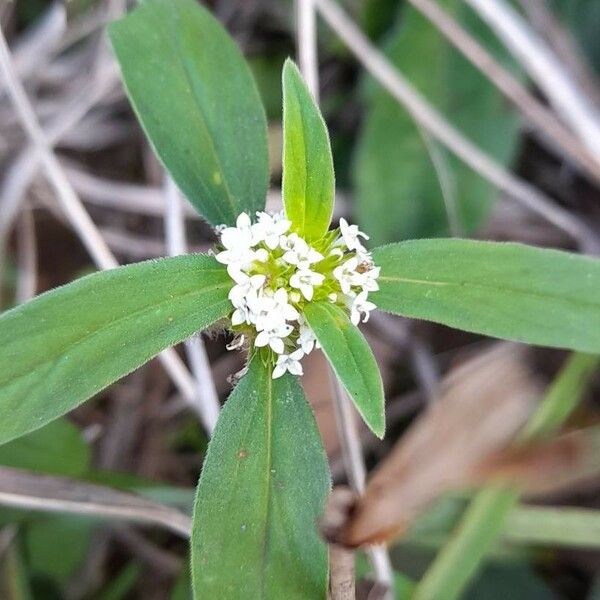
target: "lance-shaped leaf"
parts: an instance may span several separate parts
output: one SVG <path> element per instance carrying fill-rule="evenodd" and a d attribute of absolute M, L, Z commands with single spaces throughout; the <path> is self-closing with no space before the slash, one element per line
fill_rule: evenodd
<path fill-rule="evenodd" d="M 199 484 L 192 531 L 192 565 L 194 594 L 196 598 L 215 598 L 236 600 L 240 598 L 307 600 L 322 600 L 326 597 L 327 575 L 327 551 L 317 532 L 316 524 L 329 489 L 329 477 L 326 459 L 314 418 L 296 379 L 288 374 L 276 380 L 271 379 L 271 368 L 264 366 L 259 356 L 255 356 L 224 407 L 209 447 Z"/>
<path fill-rule="evenodd" d="M 600 354 L 600 260 L 560 251 L 536 248 L 514 243 L 500 243 L 450 239 L 435 240 L 416 240 L 377 248 L 373 254 L 374 261 L 381 267 L 380 290 L 372 294 L 372 299 L 381 309 L 408 317 L 430 320 L 463 330 L 538 345 L 572 349 Z"/>
<path fill-rule="evenodd" d="M 268 163 L 265 115 L 254 80 L 242 55 L 228 34 L 211 14 L 194 0 L 148 0 L 126 17 L 110 26 L 110 37 L 121 68 L 126 90 L 141 123 L 157 154 L 180 188 L 200 213 L 213 225 L 224 223 L 233 225 L 238 214 L 244 210 L 251 213 L 264 207 L 268 180 Z"/>
<path fill-rule="evenodd" d="M 231 281 L 224 267 L 208 256 L 193 255 L 144 262 L 84 277 L 70 284 L 41 295 L 30 302 L 5 313 L 0 318 L 0 444 L 37 428 L 70 410 L 117 379 L 130 372 L 167 347 L 179 342 L 225 316 L 231 307 L 227 296 Z"/>
<path fill-rule="evenodd" d="M 367 424 L 378 437 L 382 438 L 385 430 L 384 391 L 379 368 L 368 344 L 361 332 L 350 321 L 342 309 L 330 303 L 322 302 L 320 303 L 308 303 L 305 308 L 305 318 L 313 331 L 333 369 L 354 402 L 359 412 Z"/>
<path fill-rule="evenodd" d="M 328 134 L 326 125 L 314 100 L 295 65 L 291 60 L 287 60 L 283 69 L 283 171 L 282 192 L 286 215 L 292 221 L 293 229 L 308 240 L 320 239 L 328 230 L 333 210 L 335 188 L 333 162 Z"/>

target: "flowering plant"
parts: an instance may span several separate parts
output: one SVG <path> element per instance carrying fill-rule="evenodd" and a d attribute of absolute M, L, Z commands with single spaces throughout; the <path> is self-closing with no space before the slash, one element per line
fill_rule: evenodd
<path fill-rule="evenodd" d="M 219 239 L 214 255 L 188 255 L 135 264 L 91 275 L 43 295 L 0 316 L 0 443 L 14 439 L 62 415 L 162 351 L 215 324 L 233 332 L 232 350 L 243 346 L 249 354 L 245 371 L 225 404 L 211 440 L 198 485 L 191 544 L 194 595 L 203 598 L 325 598 L 328 578 L 327 550 L 315 527 L 330 487 L 328 467 L 315 421 L 296 376 L 302 374 L 301 357 L 320 347 L 369 428 L 381 438 L 385 430 L 383 385 L 375 359 L 359 327 L 376 307 L 406 317 L 425 319 L 469 331 L 523 342 L 600 353 L 600 264 L 592 258 L 520 245 L 452 239 L 406 241 L 366 251 L 366 235 L 342 218 L 338 229 L 330 230 L 335 190 L 333 165 L 327 128 L 295 65 L 289 60 L 283 68 L 283 213 L 264 213 L 268 171 L 265 116 L 253 78 L 241 54 L 220 24 L 193 0 L 146 0 L 127 17 L 111 25 L 111 38 L 129 98 L 156 153 L 188 200 L 216 231 Z"/>
<path fill-rule="evenodd" d="M 305 305 L 310 302 L 326 301 L 350 311 L 351 322 L 357 326 L 361 320 L 365 323 L 376 304 L 368 301 L 368 293 L 379 289 L 376 281 L 380 270 L 374 265 L 371 256 L 358 238 L 369 238 L 342 217 L 339 232 L 330 232 L 312 247 L 296 233 L 290 232 L 292 224 L 282 212 L 271 215 L 265 212 L 257 212 L 258 222 L 253 224 L 245 212 L 236 219 L 236 227 L 220 227 L 220 240 L 224 249 L 216 255 L 216 259 L 227 266 L 228 273 L 235 283 L 228 296 L 234 308 L 231 318 L 232 330 L 240 336 L 228 349 L 233 349 L 243 345 L 247 336 L 256 348 L 268 347 L 276 362 L 272 374 L 273 379 L 280 377 L 287 371 L 295 375 L 303 375 L 300 359 L 320 345 L 303 315 Z"/>

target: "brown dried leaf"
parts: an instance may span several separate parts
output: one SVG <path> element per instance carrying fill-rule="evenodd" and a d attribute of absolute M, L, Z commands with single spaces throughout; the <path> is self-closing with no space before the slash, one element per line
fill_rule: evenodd
<path fill-rule="evenodd" d="M 439 399 L 418 421 L 401 440 L 371 478 L 364 495 L 350 506 L 346 495 L 341 502 L 337 492 L 332 495 L 322 523 L 322 534 L 330 541 L 352 547 L 387 541 L 402 534 L 418 515 L 434 500 L 447 490 L 469 484 L 484 458 L 496 453 L 506 447 L 531 414 L 538 391 L 533 376 L 525 364 L 523 349 L 513 344 L 501 344 L 454 370 L 444 381 Z M 339 526 L 340 506 L 344 506 L 348 518 Z"/>

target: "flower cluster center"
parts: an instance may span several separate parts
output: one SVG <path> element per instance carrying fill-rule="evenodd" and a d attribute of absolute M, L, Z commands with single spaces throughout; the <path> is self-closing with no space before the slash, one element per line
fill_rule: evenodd
<path fill-rule="evenodd" d="M 215 258 L 227 266 L 227 270 L 234 283 L 228 295 L 232 305 L 231 326 L 237 337 L 230 349 L 242 346 L 247 339 L 256 347 L 269 349 L 274 365 L 273 378 L 279 377 L 287 371 L 296 375 L 302 375 L 301 359 L 319 345 L 303 314 L 306 303 L 324 301 L 338 305 L 348 312 L 352 323 L 366 322 L 375 305 L 368 300 L 368 293 L 378 289 L 379 268 L 374 265 L 370 254 L 363 245 L 360 238 L 369 239 L 359 229 L 342 218 L 338 229 L 329 232 L 320 239 L 308 242 L 293 231 L 291 222 L 281 213 L 256 212 L 257 220 L 254 224 L 247 213 L 240 213 L 235 227 L 222 226 L 217 229 L 220 235 L 220 249 Z"/>

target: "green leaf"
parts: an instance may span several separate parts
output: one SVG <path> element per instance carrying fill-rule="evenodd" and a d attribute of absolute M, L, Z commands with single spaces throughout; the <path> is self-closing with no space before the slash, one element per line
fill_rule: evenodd
<path fill-rule="evenodd" d="M 65 419 L 59 419 L 47 425 L 7 444 L 0 446 L 0 465 L 15 468 L 36 471 L 69 477 L 77 477 L 83 475 L 89 467 L 91 460 L 91 452 L 79 430 L 75 426 Z"/>
<path fill-rule="evenodd" d="M 329 490 L 329 477 L 326 459 L 314 418 L 297 380 L 289 374 L 273 381 L 270 368 L 264 366 L 259 355 L 254 356 L 248 370 L 231 395 L 222 412 L 209 447 L 199 484 L 192 531 L 192 579 L 195 598 L 218 598 L 222 600 L 245 598 L 262 599 L 316 600 L 325 598 L 327 583 L 327 548 L 319 538 L 316 525 Z"/>
<path fill-rule="evenodd" d="M 254 80 L 239 50 L 217 20 L 194 0 L 147 0 L 125 18 L 112 24 L 109 29 L 111 40 L 121 68 L 126 89 L 138 117 L 157 154 L 180 188 L 200 213 L 213 225 L 224 223 L 232 225 L 241 211 L 253 213 L 264 208 L 268 179 L 268 159 L 265 115 Z"/>
<path fill-rule="evenodd" d="M 379 438 L 383 437 L 385 430 L 385 402 L 383 386 L 379 369 L 370 347 L 359 329 L 352 324 L 342 309 L 330 303 L 321 302 L 317 303 L 307 303 L 304 315 L 310 327 L 313 331 L 333 369 L 355 404 L 359 412 L 369 427 Z"/>
<path fill-rule="evenodd" d="M 283 85 L 283 170 L 282 193 L 286 216 L 291 220 L 293 229 L 306 239 L 313 240 L 321 238 L 328 231 L 333 210 L 335 187 L 333 163 L 327 127 L 313 98 L 294 63 L 288 59 L 284 64 L 282 81 Z"/>
<path fill-rule="evenodd" d="M 489 212 L 498 194 L 495 188 L 465 165 L 426 137 L 403 107 L 382 88 L 375 88 L 369 80 L 365 117 L 358 139 L 353 172 L 355 183 L 358 221 L 362 229 L 369 233 L 373 245 L 413 238 L 429 237 L 450 234 L 448 211 L 461 230 L 470 231 L 476 228 Z M 403 3 L 401 15 L 394 32 L 388 37 L 385 47 L 388 58 L 430 102 L 469 138 L 503 165 L 510 165 L 518 149 L 519 131 L 519 116 L 489 81 L 451 46 L 428 20 L 408 3 Z M 488 48 L 502 62 L 509 62 L 508 54 L 468 6 L 458 0 L 443 0 L 442 6 Z M 438 170 L 442 171 L 446 193 L 444 197 Z M 448 198 L 450 206 L 446 210 L 445 203 Z"/>
<path fill-rule="evenodd" d="M 558 600 L 559 598 L 537 573 L 528 564 L 500 564 L 487 567 L 464 595 L 463 600 L 505 600 L 509 598 L 513 600 Z"/>
<path fill-rule="evenodd" d="M 373 253 L 374 262 L 381 267 L 380 290 L 372 294 L 372 300 L 381 309 L 409 317 L 433 321 L 468 331 L 538 345 L 572 349 L 600 354 L 600 261 L 566 252 L 538 248 L 512 243 L 483 242 L 453 239 L 407 241 L 378 248 Z"/>
<path fill-rule="evenodd" d="M 231 307 L 227 297 L 231 282 L 224 267 L 208 256 L 192 255 L 144 262 L 90 275 L 40 296 L 28 303 L 5 313 L 0 318 L 0 414 L 5 415 L 0 421 L 0 444 L 39 427 L 72 409 L 119 378 L 133 370 L 164 349 L 183 340 L 225 316 Z"/>
<path fill-rule="evenodd" d="M 94 522 L 91 518 L 69 515 L 71 516 L 49 516 L 34 520 L 26 525 L 24 540 L 29 567 L 34 573 L 48 576 L 62 584 L 66 583 L 68 579 L 82 563 L 92 540 Z"/>

